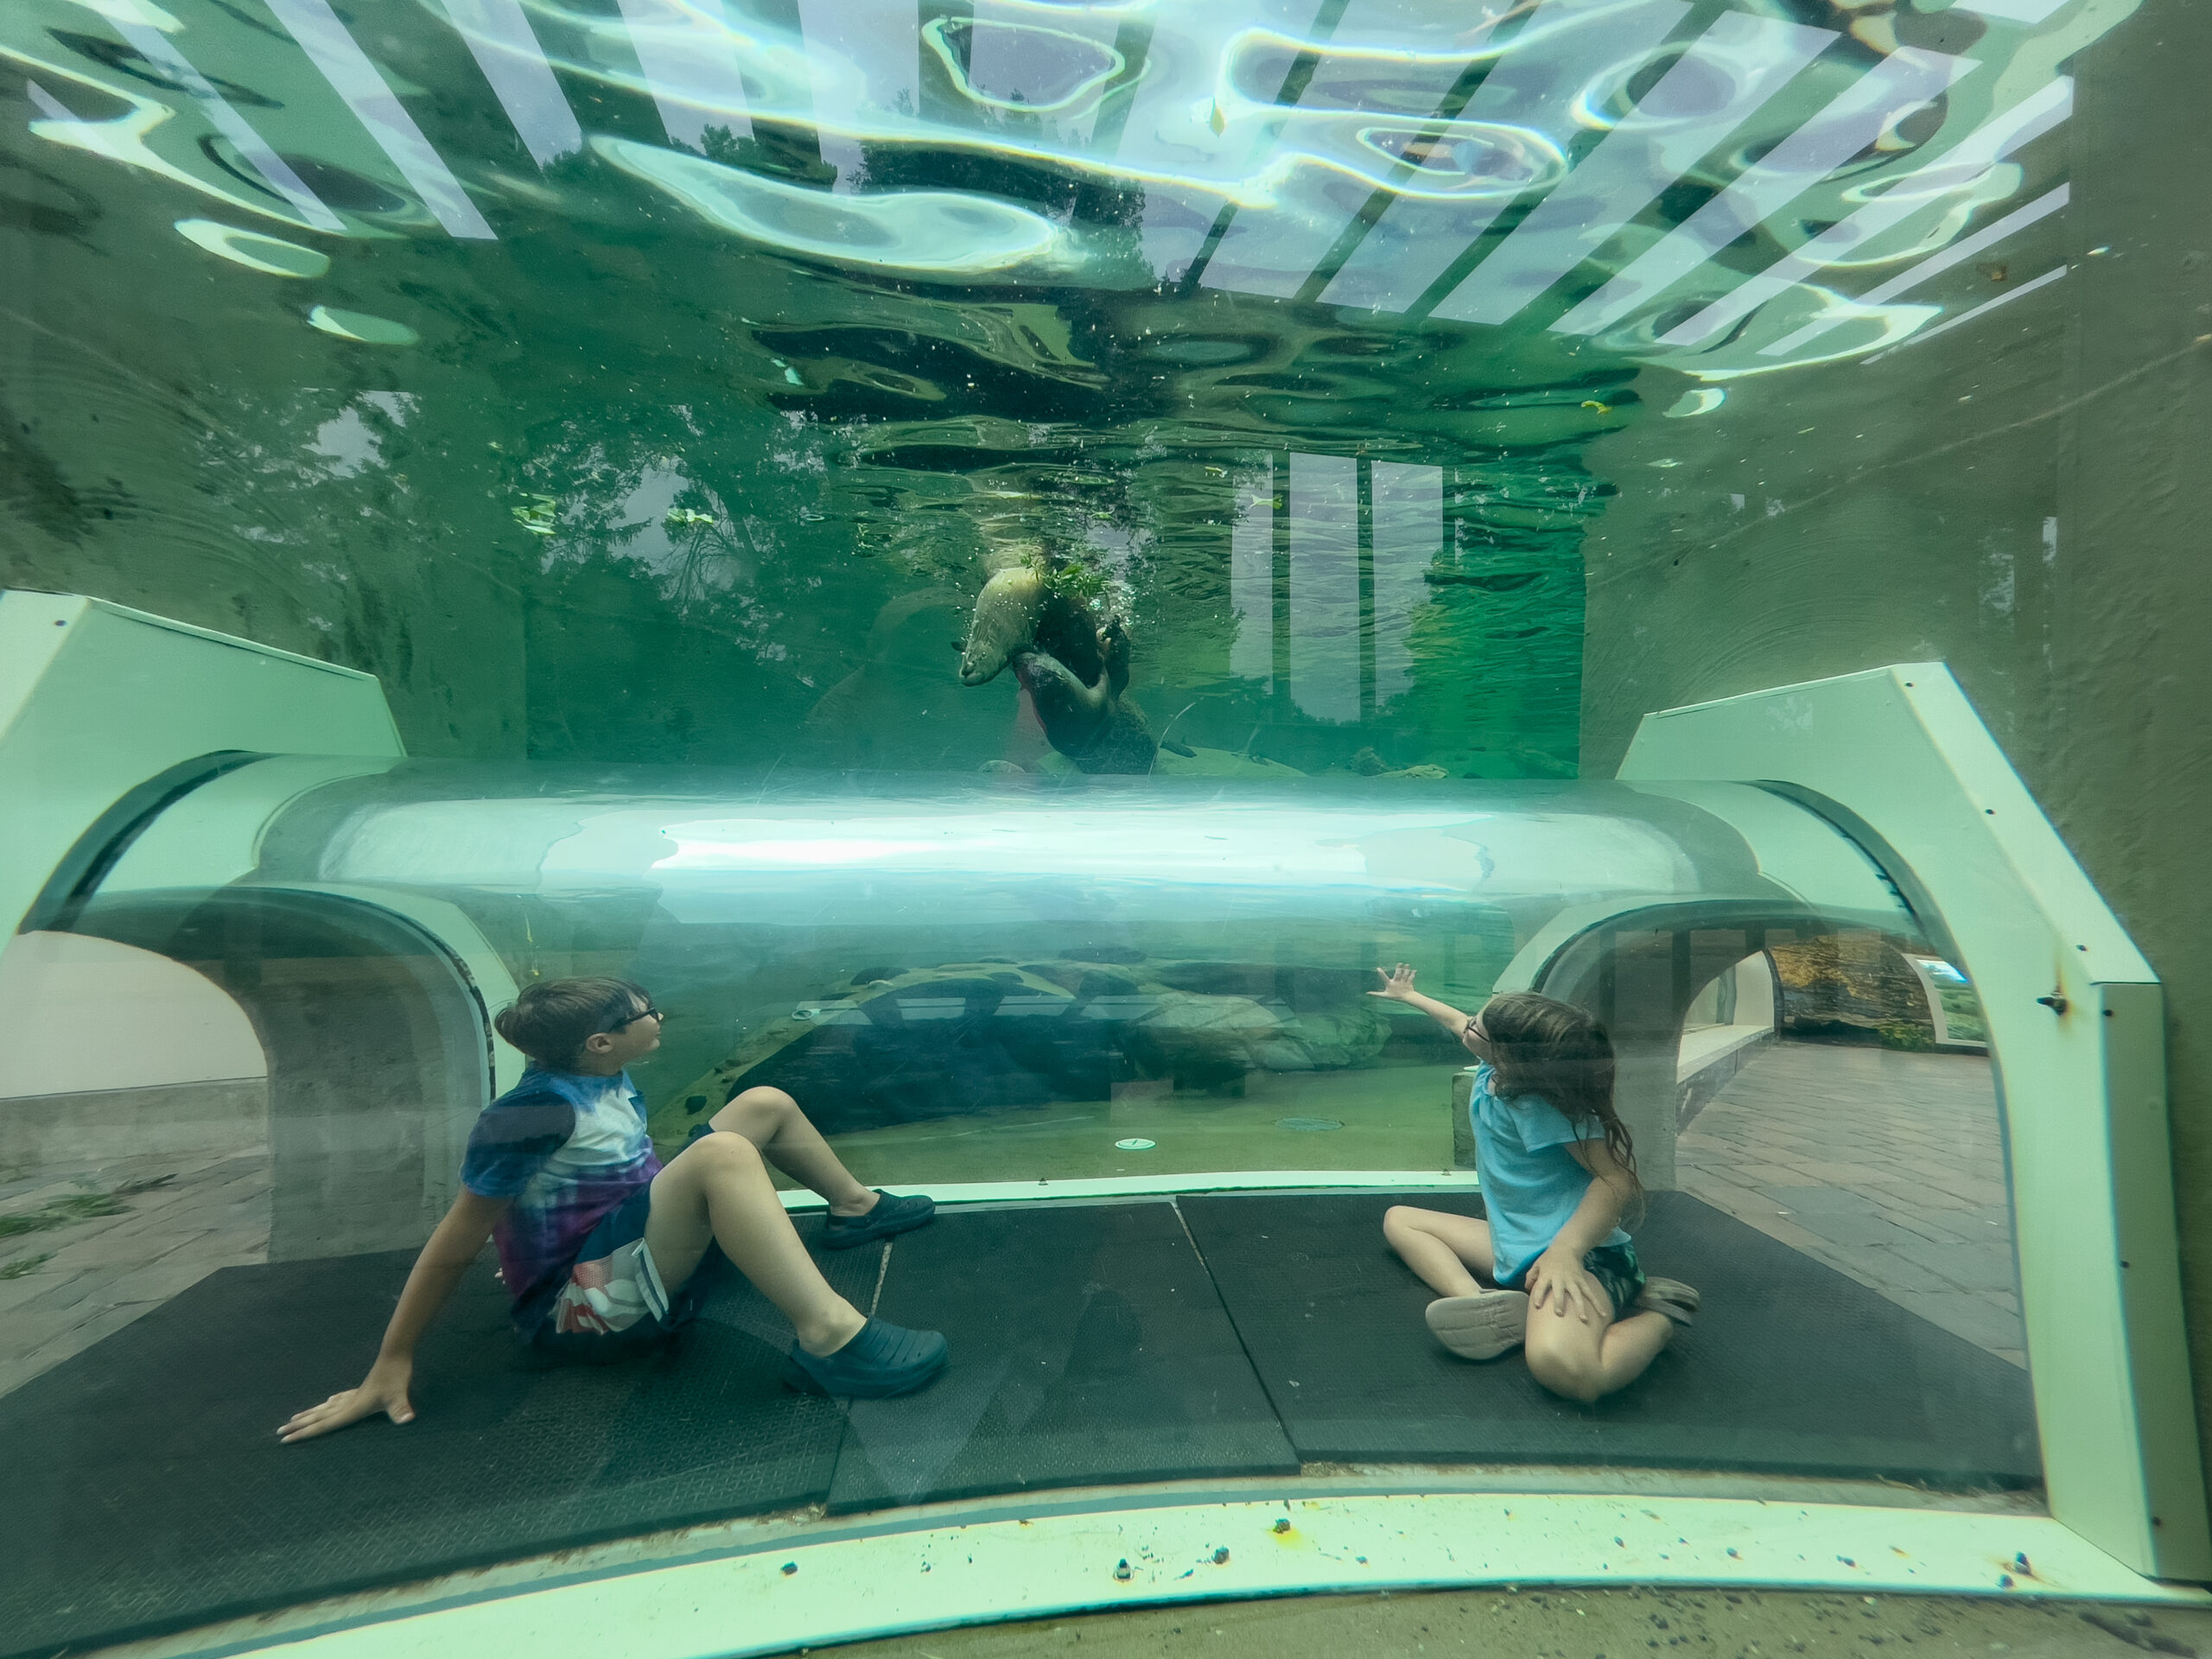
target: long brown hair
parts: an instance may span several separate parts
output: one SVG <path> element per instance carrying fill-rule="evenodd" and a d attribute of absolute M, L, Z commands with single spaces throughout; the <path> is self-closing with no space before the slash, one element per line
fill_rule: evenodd
<path fill-rule="evenodd" d="M 1480 1014 L 1496 1078 L 1495 1092 L 1502 1101 L 1523 1094 L 1535 1095 L 1555 1107 L 1577 1128 L 1599 1126 L 1607 1147 L 1641 1194 L 1631 1135 L 1614 1109 L 1616 1058 L 1605 1026 L 1581 1008 L 1530 991 L 1502 994 L 1485 1004 Z"/>

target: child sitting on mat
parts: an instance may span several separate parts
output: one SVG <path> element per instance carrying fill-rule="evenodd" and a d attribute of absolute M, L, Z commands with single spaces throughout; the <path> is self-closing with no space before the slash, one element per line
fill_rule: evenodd
<path fill-rule="evenodd" d="M 769 1087 L 743 1090 L 721 1109 L 680 1154 L 663 1167 L 646 1134 L 643 1102 L 624 1068 L 659 1047 L 662 1015 L 639 986 L 613 978 L 572 978 L 531 984 L 494 1026 L 531 1063 L 518 1084 L 484 1109 L 472 1129 L 461 1172 L 462 1190 L 416 1260 L 365 1382 L 292 1417 L 278 1433 L 284 1442 L 312 1439 L 382 1411 L 397 1424 L 413 1420 L 409 1389 L 418 1339 L 489 1237 L 495 1237 L 516 1331 L 538 1349 L 572 1358 L 605 1358 L 664 1339 L 693 1316 L 700 1267 L 716 1248 L 793 1322 L 798 1335 L 782 1373 L 787 1387 L 836 1395 L 880 1397 L 907 1393 L 929 1382 L 947 1362 L 944 1338 L 863 1316 L 829 1285 L 798 1235 L 765 1169 L 763 1155 L 830 1202 L 822 1243 L 836 1249 L 888 1237 L 929 1222 L 934 1207 L 925 1195 L 895 1197 L 861 1186 L 787 1094 Z"/>
<path fill-rule="evenodd" d="M 1372 995 L 1405 1002 L 1433 1018 L 1478 1059 L 1470 1107 L 1487 1220 L 1400 1205 L 1385 1214 L 1385 1240 L 1440 1298 L 1427 1307 L 1427 1324 L 1449 1351 L 1471 1359 L 1491 1359 L 1524 1344 L 1529 1371 L 1548 1390 L 1588 1403 L 1632 1382 L 1697 1311 L 1699 1293 L 1680 1281 L 1645 1277 L 1620 1219 L 1640 1192 L 1630 1135 L 1614 1111 L 1614 1056 L 1603 1027 L 1580 1008 L 1529 992 L 1498 995 L 1474 1017 L 1414 990 L 1414 969 L 1400 963 Z"/>

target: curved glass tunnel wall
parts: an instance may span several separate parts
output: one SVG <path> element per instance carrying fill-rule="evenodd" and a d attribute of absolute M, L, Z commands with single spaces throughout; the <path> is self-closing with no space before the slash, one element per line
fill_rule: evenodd
<path fill-rule="evenodd" d="M 465 959 L 479 938 L 516 985 L 588 972 L 635 979 L 668 1014 L 660 1049 L 639 1072 L 664 1154 L 744 1087 L 785 1089 L 869 1179 L 939 1183 L 1294 1168 L 1449 1169 L 1454 1161 L 1452 1084 L 1468 1058 L 1427 1018 L 1368 994 L 1381 966 L 1412 962 L 1427 993 L 1474 1008 L 1509 972 L 1598 1012 L 1617 1033 L 1645 1179 L 1672 1185 L 1675 1043 L 1691 997 L 1767 941 L 1856 927 L 1916 947 L 1917 926 L 1869 859 L 1808 810 L 1736 785 L 1707 790 L 1715 804 L 1783 824 L 1764 858 L 1728 819 L 1681 799 L 1615 784 L 1444 785 L 1378 797 L 1373 786 L 757 777 L 409 763 L 299 789 L 312 760 L 249 765 L 205 784 L 138 831 L 80 911 L 77 926 L 152 940 L 171 925 L 205 936 L 197 892 L 229 875 L 216 909 L 262 903 L 353 919 L 381 905 Z M 444 1039 L 452 1076 L 482 1075 L 483 1039 L 459 1026 Z M 448 1096 L 463 1128 L 482 1089 Z M 316 1069 L 343 1074 L 355 1057 L 331 1051 Z"/>

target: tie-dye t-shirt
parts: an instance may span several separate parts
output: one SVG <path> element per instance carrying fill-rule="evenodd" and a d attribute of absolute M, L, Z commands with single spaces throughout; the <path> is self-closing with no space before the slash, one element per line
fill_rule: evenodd
<path fill-rule="evenodd" d="M 656 1175 L 660 1167 L 645 1128 L 644 1103 L 626 1074 L 601 1077 L 533 1071 L 480 1114 L 471 1131 L 461 1179 L 466 1189 L 481 1197 L 514 1200 L 494 1231 L 505 1283 L 519 1317 L 558 1290 L 585 1241 L 600 1221 Z"/>

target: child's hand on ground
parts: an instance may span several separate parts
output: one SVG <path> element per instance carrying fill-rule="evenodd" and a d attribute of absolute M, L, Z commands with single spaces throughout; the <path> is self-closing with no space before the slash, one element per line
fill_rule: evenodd
<path fill-rule="evenodd" d="M 1402 961 L 1389 971 L 1378 967 L 1375 970 L 1382 978 L 1382 987 L 1367 994 L 1393 1000 L 1406 1001 L 1414 995 L 1414 986 L 1416 969 Z"/>
<path fill-rule="evenodd" d="M 1586 1268 L 1579 1255 L 1548 1249 L 1526 1272 L 1523 1283 L 1530 1296 L 1529 1310 L 1532 1315 L 1548 1306 L 1555 1316 L 1565 1318 L 1571 1311 L 1581 1323 L 1609 1323 L 1611 1312 L 1611 1297 L 1599 1280 Z"/>
<path fill-rule="evenodd" d="M 334 1395 L 321 1403 L 295 1414 L 278 1432 L 281 1442 L 289 1443 L 326 1434 L 382 1411 L 396 1424 L 410 1423 L 415 1415 L 408 1394 L 412 1363 L 378 1360 L 359 1387 Z"/>

